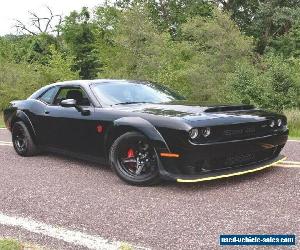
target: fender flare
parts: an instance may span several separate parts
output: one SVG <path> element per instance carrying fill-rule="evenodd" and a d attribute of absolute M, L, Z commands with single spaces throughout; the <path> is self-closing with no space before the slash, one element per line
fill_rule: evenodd
<path fill-rule="evenodd" d="M 11 122 L 11 124 L 14 124 L 15 122 L 22 121 L 26 126 L 34 142 L 36 143 L 36 132 L 32 123 L 30 119 L 27 114 L 23 111 L 22 110 L 18 110 L 15 115 Z"/>
<path fill-rule="evenodd" d="M 118 129 L 125 128 L 129 128 L 142 133 L 143 134 L 151 141 L 156 150 L 160 151 L 169 152 L 170 152 L 170 150 L 165 140 L 158 130 L 148 121 L 142 118 L 138 117 L 123 117 L 114 121 L 112 126 L 107 136 L 105 145 L 106 144 L 108 147 L 108 142 L 112 135 L 114 135 Z"/>

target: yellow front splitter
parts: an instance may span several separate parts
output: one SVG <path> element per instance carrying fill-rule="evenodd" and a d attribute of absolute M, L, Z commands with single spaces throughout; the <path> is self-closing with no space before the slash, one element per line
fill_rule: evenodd
<path fill-rule="evenodd" d="M 201 178 L 193 179 L 182 179 L 178 178 L 177 181 L 178 182 L 191 183 L 195 182 L 199 182 L 213 180 L 218 179 L 225 178 L 229 177 L 242 175 L 259 171 L 273 166 L 280 163 L 288 158 L 286 157 L 284 157 L 279 160 L 277 160 L 269 164 L 255 168 L 254 168 L 247 170 L 237 172 L 226 174 Z"/>

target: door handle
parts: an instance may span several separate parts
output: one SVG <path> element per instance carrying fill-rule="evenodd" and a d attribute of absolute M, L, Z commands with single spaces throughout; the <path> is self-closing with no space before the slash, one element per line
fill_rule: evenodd
<path fill-rule="evenodd" d="M 44 112 L 45 114 L 49 114 L 50 112 L 46 110 Z"/>

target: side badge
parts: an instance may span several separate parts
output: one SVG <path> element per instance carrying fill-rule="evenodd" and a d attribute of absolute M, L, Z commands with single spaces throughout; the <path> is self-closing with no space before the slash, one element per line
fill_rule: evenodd
<path fill-rule="evenodd" d="M 102 125 L 98 124 L 100 125 L 97 125 L 96 129 L 97 133 L 101 134 L 103 131 L 104 130 Z"/>

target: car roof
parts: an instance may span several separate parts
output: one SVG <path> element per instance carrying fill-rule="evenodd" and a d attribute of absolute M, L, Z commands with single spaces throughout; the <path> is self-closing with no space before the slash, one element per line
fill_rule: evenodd
<path fill-rule="evenodd" d="M 53 83 L 45 86 L 41 88 L 32 94 L 28 99 L 35 99 L 37 98 L 46 91 L 52 87 L 58 86 L 63 87 L 73 86 L 76 85 L 81 86 L 86 89 L 87 89 L 88 86 L 92 84 L 98 84 L 117 83 L 133 83 L 142 84 L 147 82 L 148 81 L 136 80 L 114 79 L 96 79 L 94 80 L 74 80 L 59 82 Z"/>
<path fill-rule="evenodd" d="M 95 83 L 98 84 L 115 83 L 144 83 L 147 81 L 138 80 L 134 80 L 116 79 L 97 79 L 93 80 L 75 80 L 59 82 L 48 85 L 49 86 L 55 86 L 60 85 L 58 86 L 66 85 L 64 86 L 75 85 L 73 84 L 85 86 Z"/>

